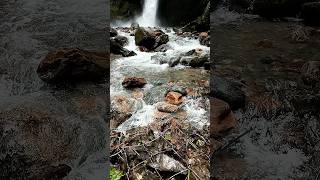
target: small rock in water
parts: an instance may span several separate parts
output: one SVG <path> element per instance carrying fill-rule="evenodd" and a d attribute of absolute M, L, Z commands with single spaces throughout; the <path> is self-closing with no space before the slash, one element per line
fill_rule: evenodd
<path fill-rule="evenodd" d="M 170 92 L 171 91 L 180 93 L 182 96 L 186 96 L 188 94 L 186 90 L 187 89 L 181 86 L 175 85 L 171 87 L 168 92 Z"/>
<path fill-rule="evenodd" d="M 147 84 L 146 80 L 144 78 L 138 77 L 127 77 L 123 80 L 122 85 L 122 86 L 129 89 L 132 88 L 140 88 L 144 87 L 145 84 Z"/>
<path fill-rule="evenodd" d="M 140 27 L 138 23 L 134 22 L 131 24 L 131 28 L 136 29 Z"/>
<path fill-rule="evenodd" d="M 210 37 L 208 33 L 206 32 L 202 32 L 201 34 L 200 32 L 199 38 L 200 44 L 205 46 L 210 47 Z"/>
<path fill-rule="evenodd" d="M 180 62 L 181 57 L 172 57 L 171 59 L 170 57 L 169 63 L 168 61 L 169 67 L 173 67 L 179 64 Z"/>
<path fill-rule="evenodd" d="M 178 110 L 178 106 L 176 105 L 170 104 L 166 102 L 160 102 L 156 104 L 156 109 L 157 107 L 158 111 L 168 113 L 173 113 L 177 111 Z"/>
<path fill-rule="evenodd" d="M 172 92 L 172 91 L 168 93 L 167 92 L 166 98 L 165 98 L 168 103 L 175 105 L 180 105 L 183 101 L 182 96 L 183 95 L 177 92 Z"/>
<path fill-rule="evenodd" d="M 165 52 L 170 49 L 172 49 L 172 47 L 167 44 L 163 44 L 161 45 L 154 49 L 156 50 L 153 51 L 160 52 Z"/>
<path fill-rule="evenodd" d="M 118 34 L 117 30 L 113 28 L 110 28 L 110 37 L 116 37 Z"/>

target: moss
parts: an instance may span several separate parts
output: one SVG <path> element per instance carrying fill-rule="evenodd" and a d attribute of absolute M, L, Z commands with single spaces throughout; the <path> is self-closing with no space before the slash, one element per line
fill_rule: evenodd
<path fill-rule="evenodd" d="M 110 180 L 120 180 L 122 176 L 123 177 L 124 176 L 123 172 L 119 170 L 114 167 L 113 166 L 110 170 Z"/>

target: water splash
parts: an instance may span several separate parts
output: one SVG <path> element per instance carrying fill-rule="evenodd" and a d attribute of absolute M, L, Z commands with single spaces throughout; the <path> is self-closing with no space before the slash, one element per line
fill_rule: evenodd
<path fill-rule="evenodd" d="M 142 15 L 136 19 L 136 22 L 141 26 L 149 26 L 153 27 L 157 26 L 157 20 L 156 16 L 157 14 L 158 0 L 145 0 L 143 11 Z"/>

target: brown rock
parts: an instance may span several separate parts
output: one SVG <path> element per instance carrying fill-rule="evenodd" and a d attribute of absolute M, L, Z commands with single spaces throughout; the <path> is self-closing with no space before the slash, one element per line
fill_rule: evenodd
<path fill-rule="evenodd" d="M 180 93 L 174 92 L 168 92 L 166 96 L 166 101 L 171 104 L 175 105 L 179 105 L 183 102 L 182 95 Z"/>
<path fill-rule="evenodd" d="M 107 53 L 102 53 L 94 52 L 83 50 L 76 48 L 63 48 L 49 53 L 40 63 L 38 67 L 37 72 L 40 78 L 44 81 L 50 83 L 58 83 L 64 81 L 73 81 L 92 80 L 96 81 L 97 80 L 102 79 L 107 76 L 109 68 L 109 59 L 110 55 Z"/>
<path fill-rule="evenodd" d="M 213 98 L 210 103 L 211 103 L 211 106 L 210 107 L 212 108 L 211 113 L 211 134 L 215 135 L 219 135 L 222 133 L 228 132 L 229 130 L 233 129 L 236 125 L 236 120 L 234 115 L 229 105 L 225 102 L 219 99 Z"/>
<path fill-rule="evenodd" d="M 131 98 L 128 98 L 124 96 L 114 96 L 116 97 L 112 97 L 111 104 L 111 115 L 110 128 L 113 129 L 117 127 L 120 124 L 129 118 L 130 118 L 134 110 L 134 106 L 136 102 L 136 100 Z"/>
<path fill-rule="evenodd" d="M 158 104 L 157 102 L 156 109 L 157 107 L 158 111 L 168 113 L 173 113 L 177 111 L 178 110 L 178 106 L 176 105 L 170 104 L 166 102 L 159 102 Z"/>
<path fill-rule="evenodd" d="M 122 85 L 123 87 L 128 88 L 141 88 L 146 84 L 147 84 L 146 80 L 144 78 L 138 77 L 127 77 L 123 80 Z"/>

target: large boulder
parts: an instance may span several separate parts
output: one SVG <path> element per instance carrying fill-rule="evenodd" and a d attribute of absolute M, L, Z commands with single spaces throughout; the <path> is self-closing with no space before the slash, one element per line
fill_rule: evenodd
<path fill-rule="evenodd" d="M 246 96 L 242 88 L 241 84 L 232 81 L 225 78 L 214 75 L 211 79 L 211 84 L 210 82 L 211 88 L 211 96 L 222 100 L 228 103 L 234 111 L 235 110 L 241 108 L 243 108 L 245 105 Z"/>
<path fill-rule="evenodd" d="M 142 28 L 138 28 L 135 33 L 135 42 L 137 46 L 143 47 L 147 49 L 147 51 L 155 50 L 156 51 L 165 51 L 169 49 L 169 47 L 163 46 L 161 45 L 164 45 L 169 42 L 169 36 L 162 31 L 160 30 L 155 30 Z M 162 48 L 157 48 L 160 47 Z"/>
<path fill-rule="evenodd" d="M 121 56 L 126 57 L 135 56 L 136 54 L 136 53 L 132 51 L 130 51 L 122 46 L 124 45 L 122 44 L 125 44 L 125 42 L 118 42 L 121 40 L 113 38 L 110 41 L 110 49 L 111 53 L 116 54 L 123 55 Z"/>
<path fill-rule="evenodd" d="M 303 4 L 302 9 L 302 16 L 306 24 L 313 25 L 315 25 L 320 26 L 320 2 L 311 2 Z"/>
<path fill-rule="evenodd" d="M 150 50 L 154 48 L 156 43 L 156 37 L 153 32 L 148 31 L 144 28 L 141 27 L 137 29 L 135 33 L 135 44 L 138 46 L 142 46 Z"/>
<path fill-rule="evenodd" d="M 95 81 L 100 80 L 104 78 L 108 75 L 109 69 L 109 53 L 101 53 L 88 51 L 76 48 L 63 48 L 52 52 L 48 53 L 44 59 L 40 63 L 37 69 L 37 73 L 42 80 L 49 83 L 57 83 L 69 81 L 76 81 L 91 80 Z"/>

